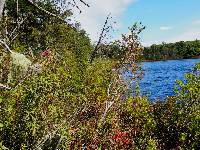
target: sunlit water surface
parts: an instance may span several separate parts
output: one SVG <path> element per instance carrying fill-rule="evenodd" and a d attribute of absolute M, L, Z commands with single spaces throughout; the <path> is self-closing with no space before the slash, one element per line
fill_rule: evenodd
<path fill-rule="evenodd" d="M 197 62 L 200 62 L 200 59 L 184 59 L 182 60 L 171 60 L 163 61 L 147 62 L 143 62 L 142 65 L 145 74 L 143 77 L 140 81 L 139 86 L 140 84 L 140 90 L 141 94 L 148 97 L 150 101 L 157 99 L 163 100 L 168 96 L 172 96 L 175 94 L 174 91 L 174 86 L 176 82 L 174 81 L 179 80 L 184 80 L 184 74 L 187 73 L 191 72 L 193 68 Z M 131 83 L 131 87 L 134 91 L 135 85 L 135 83 Z"/>

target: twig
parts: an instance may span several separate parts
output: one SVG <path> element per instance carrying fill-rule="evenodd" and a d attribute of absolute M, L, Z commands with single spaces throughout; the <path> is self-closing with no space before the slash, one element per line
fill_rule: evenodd
<path fill-rule="evenodd" d="M 102 117 L 100 121 L 99 127 L 96 131 L 98 132 L 96 133 L 99 133 L 99 129 L 100 129 L 105 125 L 106 119 L 106 118 L 108 111 L 114 103 L 114 101 L 106 101 L 105 104 L 105 110 Z"/>
<path fill-rule="evenodd" d="M 88 3 L 87 3 L 82 0 L 79 1 L 81 2 L 88 7 L 90 7 Z"/>
<path fill-rule="evenodd" d="M 3 15 L 3 11 L 5 6 L 5 0 L 0 0 L 0 17 L 4 16 Z"/>
<path fill-rule="evenodd" d="M 75 0 L 73 0 L 75 6 L 80 12 L 81 13 L 82 12 L 78 5 L 77 5 Z"/>
<path fill-rule="evenodd" d="M 107 17 L 103 27 L 101 33 L 99 37 L 99 39 L 94 49 L 94 50 L 91 55 L 90 63 L 92 63 L 99 48 L 99 46 L 101 43 L 103 39 L 106 35 L 105 36 L 106 33 L 103 33 L 107 31 L 108 33 L 108 29 L 111 28 L 107 26 L 109 18 L 110 18 L 111 13 L 109 13 L 109 15 Z"/>
<path fill-rule="evenodd" d="M 14 34 L 17 29 L 19 29 L 19 27 L 23 24 L 21 23 L 25 23 L 23 22 L 29 17 L 25 17 L 21 22 L 19 22 L 17 27 L 11 32 L 10 37 L 11 38 L 13 34 Z M 12 40 L 13 40 L 13 39 L 12 38 Z"/>
<path fill-rule="evenodd" d="M 17 14 L 17 25 L 18 23 L 19 19 L 18 21 L 19 17 L 18 19 L 19 15 L 19 5 L 18 0 L 16 0 L 16 4 Z"/>
<path fill-rule="evenodd" d="M 4 41 L 0 40 L 0 43 L 4 45 L 5 46 L 4 49 L 6 49 L 9 53 L 13 53 L 9 47 Z"/>
<path fill-rule="evenodd" d="M 43 144 L 44 144 L 46 140 L 50 139 L 54 136 L 55 136 L 57 132 L 60 128 L 66 124 L 66 120 L 64 120 L 63 123 L 62 123 L 55 128 L 55 130 L 47 132 L 47 134 L 39 141 L 37 143 L 34 147 L 33 150 L 38 150 L 42 145 Z M 65 136 L 61 136 L 60 140 L 59 141 L 57 146 L 59 146 L 59 145 L 61 141 Z"/>
<path fill-rule="evenodd" d="M 13 40 L 17 38 L 16 37 L 20 34 L 18 32 L 10 41 L 11 44 Z"/>
<path fill-rule="evenodd" d="M 110 95 L 110 91 L 111 85 L 114 83 L 111 82 L 108 87 L 107 94 L 109 98 Z"/>
<path fill-rule="evenodd" d="M 37 4 L 30 0 L 27 0 L 30 4 L 40 10 L 49 15 L 57 18 L 61 20 L 62 21 L 66 22 L 64 19 L 59 16 L 48 11 L 37 5 Z"/>
<path fill-rule="evenodd" d="M 6 89 L 10 90 L 11 88 L 5 85 L 0 83 L 0 89 Z"/>

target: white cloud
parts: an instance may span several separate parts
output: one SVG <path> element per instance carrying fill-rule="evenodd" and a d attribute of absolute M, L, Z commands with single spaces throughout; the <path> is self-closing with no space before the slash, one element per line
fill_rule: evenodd
<path fill-rule="evenodd" d="M 191 23 L 194 25 L 200 25 L 200 20 L 195 20 Z"/>
<path fill-rule="evenodd" d="M 122 14 L 130 4 L 137 1 L 138 0 L 85 0 L 90 6 L 89 8 L 84 6 L 82 6 L 79 8 L 83 11 L 82 12 L 81 14 L 75 14 L 75 19 L 81 22 L 82 28 L 84 28 L 90 36 L 93 41 L 98 39 L 98 36 L 103 25 L 108 14 L 111 13 L 111 16 L 114 18 L 112 19 L 118 23 L 118 24 L 114 25 L 118 28 L 122 27 L 122 22 L 120 22 L 120 17 Z"/>
<path fill-rule="evenodd" d="M 150 41 L 142 41 L 142 45 L 144 46 L 148 46 L 147 47 L 152 45 L 153 44 L 160 44 L 164 41 L 160 40 L 152 40 Z"/>
<path fill-rule="evenodd" d="M 180 41 L 190 41 L 198 39 L 200 40 L 200 29 L 196 28 L 192 28 L 188 29 L 184 32 L 179 35 L 175 36 L 176 37 L 161 39 L 158 40 L 154 39 L 156 40 L 146 41 L 145 41 L 141 43 L 145 46 L 149 46 L 153 44 L 161 44 L 162 42 L 171 43 L 177 42 Z"/>
<path fill-rule="evenodd" d="M 172 30 L 174 28 L 170 26 L 161 26 L 160 29 L 161 31 L 165 31 Z"/>
<path fill-rule="evenodd" d="M 188 30 L 184 32 L 178 36 L 173 38 L 167 41 L 170 42 L 185 41 L 186 41 L 198 39 L 200 39 L 200 29 L 188 29 Z"/>

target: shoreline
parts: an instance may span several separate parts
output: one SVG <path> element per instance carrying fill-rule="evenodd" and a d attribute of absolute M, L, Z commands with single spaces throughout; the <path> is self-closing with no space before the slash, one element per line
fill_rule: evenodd
<path fill-rule="evenodd" d="M 153 60 L 141 60 L 141 62 L 152 62 L 163 61 L 176 60 L 181 60 L 194 59 L 200 59 L 200 56 L 196 57 L 188 58 L 186 58 L 172 59 L 167 59 Z"/>

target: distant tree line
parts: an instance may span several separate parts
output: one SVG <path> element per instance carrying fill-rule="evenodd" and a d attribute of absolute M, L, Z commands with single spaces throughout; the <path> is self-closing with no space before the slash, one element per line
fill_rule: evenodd
<path fill-rule="evenodd" d="M 194 41 L 181 41 L 174 43 L 164 43 L 164 42 L 161 44 L 154 44 L 148 47 L 144 47 L 143 50 L 142 55 L 139 60 L 151 61 L 158 60 L 180 59 L 195 58 L 196 58 L 200 57 L 200 40 L 196 40 Z M 119 59 L 124 55 L 125 49 L 122 48 L 117 42 L 113 42 L 115 43 L 101 44 L 96 54 L 96 57 L 104 58 Z"/>
<path fill-rule="evenodd" d="M 149 47 L 144 47 L 143 54 L 143 60 L 160 60 L 177 59 L 194 58 L 196 58 L 200 56 L 200 40 L 197 40 L 193 41 L 182 41 L 174 43 L 163 43 L 158 45 L 154 44 Z"/>

